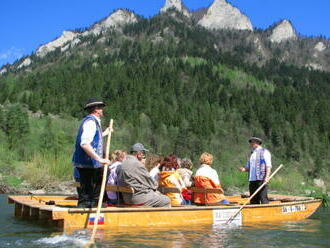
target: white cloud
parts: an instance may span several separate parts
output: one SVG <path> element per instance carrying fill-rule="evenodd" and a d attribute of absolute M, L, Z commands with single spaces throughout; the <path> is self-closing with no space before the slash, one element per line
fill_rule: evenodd
<path fill-rule="evenodd" d="M 6 50 L 1 51 L 0 54 L 0 64 L 2 64 L 11 63 L 20 58 L 23 56 L 24 49 L 20 48 L 17 48 L 13 46 L 12 47 Z"/>

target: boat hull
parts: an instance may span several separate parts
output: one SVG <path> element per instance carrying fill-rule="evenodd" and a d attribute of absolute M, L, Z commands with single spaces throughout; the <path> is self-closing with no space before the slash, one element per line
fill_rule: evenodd
<path fill-rule="evenodd" d="M 99 229 L 110 229 L 118 227 L 126 227 L 179 226 L 202 225 L 224 225 L 229 218 L 240 208 L 240 204 L 227 206 L 189 206 L 166 208 L 149 208 L 110 207 L 101 209 L 101 215 L 98 226 Z M 9 196 L 9 202 L 15 204 L 15 215 L 19 217 L 36 220 L 67 231 L 88 228 L 92 228 L 95 220 L 94 218 L 96 209 L 83 209 L 74 207 L 76 204 L 76 200 L 62 196 Z M 282 202 L 276 201 L 269 204 L 261 205 L 246 205 L 233 221 L 232 223 L 236 225 L 245 225 L 272 222 L 297 221 L 310 217 L 320 206 L 323 200 L 314 199 L 302 200 L 287 202 Z M 237 202 L 246 200 L 239 197 L 232 197 Z M 47 205 L 51 199 L 57 205 Z"/>

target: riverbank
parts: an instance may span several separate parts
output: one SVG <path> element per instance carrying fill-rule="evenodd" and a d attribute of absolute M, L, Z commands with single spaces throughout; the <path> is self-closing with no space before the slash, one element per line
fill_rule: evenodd
<path fill-rule="evenodd" d="M 0 194 L 25 194 L 23 195 L 30 194 L 41 195 L 45 194 L 56 195 L 76 195 L 76 189 L 74 186 L 74 181 L 73 180 L 69 181 L 65 181 L 61 182 L 51 183 L 41 188 L 35 188 L 32 184 L 25 182 L 17 186 L 7 185 L 0 182 Z M 243 188 L 233 186 L 225 189 L 225 194 L 230 196 L 231 195 L 239 195 L 244 194 L 248 195 L 248 188 L 243 187 Z M 306 196 L 324 195 L 320 198 L 330 197 L 330 192 L 324 193 L 320 191 L 311 190 L 307 190 L 304 192 L 298 192 L 297 195 Z M 287 191 L 280 191 L 276 190 L 271 187 L 269 192 L 273 194 L 287 194 L 289 195 L 294 193 Z"/>
<path fill-rule="evenodd" d="M 50 183 L 41 188 L 39 187 L 37 188 L 32 186 L 35 184 L 26 183 L 28 182 L 23 182 L 22 184 L 14 186 L 12 185 L 7 185 L 3 183 L 0 182 L 0 194 L 35 194 L 39 195 L 46 194 L 72 195 L 76 195 L 76 189 L 74 186 L 74 181 L 73 180 L 69 181 L 65 181 L 53 183 Z M 247 193 L 246 191 L 247 189 L 235 187 L 230 187 L 225 190 L 227 195 L 239 195 L 243 193 Z M 277 191 L 272 191 L 273 193 L 277 193 Z"/>
<path fill-rule="evenodd" d="M 65 182 L 52 183 L 42 188 L 36 188 L 31 185 L 33 184 L 27 183 L 21 183 L 23 184 L 17 186 L 7 185 L 3 183 L 0 183 L 0 194 L 53 194 L 68 195 L 72 195 L 76 194 L 76 189 L 73 185 L 74 181 L 63 181 Z"/>

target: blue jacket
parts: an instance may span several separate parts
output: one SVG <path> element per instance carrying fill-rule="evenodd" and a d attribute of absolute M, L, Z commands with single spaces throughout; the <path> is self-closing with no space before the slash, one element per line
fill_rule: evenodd
<path fill-rule="evenodd" d="M 91 145 L 95 152 L 101 157 L 103 157 L 103 148 L 102 131 L 98 121 L 97 120 L 93 115 L 87 115 L 83 120 L 78 130 L 77 136 L 76 139 L 75 149 L 72 160 L 73 165 L 77 167 L 84 168 L 99 168 L 103 166 L 97 161 L 93 159 L 89 156 L 86 153 L 80 146 L 82 133 L 83 131 L 83 125 L 86 121 L 91 120 L 95 121 L 97 129 L 92 142 Z"/>

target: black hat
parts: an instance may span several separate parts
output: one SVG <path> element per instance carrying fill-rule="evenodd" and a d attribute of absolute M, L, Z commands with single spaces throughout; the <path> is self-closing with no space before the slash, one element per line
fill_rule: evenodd
<path fill-rule="evenodd" d="M 104 102 L 99 99 L 98 99 L 93 98 L 89 99 L 84 108 L 85 110 L 92 107 L 99 106 L 105 107 L 107 105 Z"/>
<path fill-rule="evenodd" d="M 260 144 L 260 146 L 263 142 L 261 138 L 255 137 L 250 137 L 249 139 L 249 143 L 254 142 L 256 142 Z"/>

